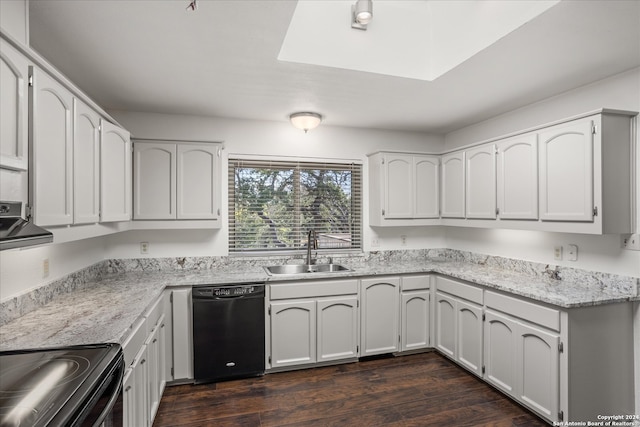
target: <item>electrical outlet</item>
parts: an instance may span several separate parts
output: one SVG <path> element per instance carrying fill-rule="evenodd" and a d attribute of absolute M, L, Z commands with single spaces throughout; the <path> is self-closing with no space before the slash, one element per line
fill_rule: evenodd
<path fill-rule="evenodd" d="M 574 244 L 571 244 L 567 245 L 567 260 L 570 261 L 577 261 L 578 257 L 578 246 Z"/>
<path fill-rule="evenodd" d="M 42 267 L 42 278 L 46 278 L 49 277 L 50 271 L 50 263 L 48 258 L 47 258 L 43 260 Z"/>
<path fill-rule="evenodd" d="M 149 243 L 147 242 L 141 242 L 140 245 L 140 253 L 143 254 L 148 254 L 149 252 Z"/>
<path fill-rule="evenodd" d="M 554 249 L 554 260 L 560 261 L 561 260 L 562 260 L 563 251 L 563 247 L 561 246 L 555 246 Z"/>
<path fill-rule="evenodd" d="M 372 238 L 371 243 L 371 247 L 376 248 L 380 246 L 380 242 L 378 238 L 376 237 L 377 238 Z"/>
<path fill-rule="evenodd" d="M 407 237 L 406 235 L 402 235 L 400 236 L 401 242 L 401 246 L 406 246 L 407 244 Z"/>
<path fill-rule="evenodd" d="M 636 233 L 637 234 L 632 234 L 622 235 L 621 238 L 622 238 L 621 247 L 628 250 L 633 250 L 640 251 L 640 234 Z"/>

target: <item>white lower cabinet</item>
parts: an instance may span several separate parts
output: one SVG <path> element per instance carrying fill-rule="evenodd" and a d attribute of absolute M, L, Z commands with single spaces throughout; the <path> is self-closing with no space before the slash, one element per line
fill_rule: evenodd
<path fill-rule="evenodd" d="M 269 342 L 267 346 L 270 350 L 269 364 L 271 368 L 292 367 L 339 360 L 358 358 L 358 281 L 354 279 L 343 280 L 296 283 L 281 283 L 271 284 L 269 289 L 270 297 L 267 323 L 269 327 Z"/>
<path fill-rule="evenodd" d="M 400 277 L 394 277 L 362 279 L 360 292 L 361 304 L 361 347 L 360 356 L 366 356 L 395 352 L 399 350 L 400 333 L 399 324 L 400 312 L 399 314 Z"/>
<path fill-rule="evenodd" d="M 559 421 L 560 387 L 560 354 L 559 311 L 491 292 L 487 292 L 487 303 L 485 327 L 485 380 L 550 421 Z M 504 310 L 503 314 L 495 310 Z"/>
<path fill-rule="evenodd" d="M 437 277 L 436 281 L 435 318 L 436 325 L 435 330 L 435 347 L 447 356 L 451 358 L 478 376 L 482 376 L 482 348 L 483 344 L 482 335 L 482 289 L 441 277 Z"/>
<path fill-rule="evenodd" d="M 303 300 L 301 301 L 286 301 L 272 302 L 270 307 L 271 315 L 271 367 L 278 367 L 316 363 L 316 300 Z"/>
<path fill-rule="evenodd" d="M 189 288 L 175 289 L 171 291 L 172 311 L 172 322 L 173 340 L 172 353 L 173 363 L 172 380 L 179 381 L 190 380 L 194 378 L 193 367 L 192 316 L 192 291 L 190 286 Z"/>
<path fill-rule="evenodd" d="M 426 348 L 430 346 L 431 305 L 430 284 L 430 275 L 418 275 L 416 276 L 403 276 L 401 279 L 401 305 L 400 309 L 401 321 L 400 327 L 401 333 L 401 341 L 400 350 L 401 352 Z"/>
<path fill-rule="evenodd" d="M 127 368 L 123 382 L 123 427 L 147 427 L 152 425 L 166 384 L 166 346 L 170 338 L 165 321 L 165 299 L 162 295 L 135 325 L 123 345 L 124 358 Z"/>
<path fill-rule="evenodd" d="M 327 298 L 317 300 L 317 361 L 321 362 L 358 357 L 358 336 L 357 332 L 358 322 L 358 299 L 356 294 L 352 296 Z"/>

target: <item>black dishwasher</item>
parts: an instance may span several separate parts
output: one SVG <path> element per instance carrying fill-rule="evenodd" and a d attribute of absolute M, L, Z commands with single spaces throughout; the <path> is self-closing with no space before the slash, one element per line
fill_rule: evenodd
<path fill-rule="evenodd" d="M 240 285 L 229 285 L 194 287 L 192 291 L 193 317 L 194 376 L 195 383 L 202 383 L 262 375 L 265 368 L 265 335 L 264 284 L 244 284 Z"/>

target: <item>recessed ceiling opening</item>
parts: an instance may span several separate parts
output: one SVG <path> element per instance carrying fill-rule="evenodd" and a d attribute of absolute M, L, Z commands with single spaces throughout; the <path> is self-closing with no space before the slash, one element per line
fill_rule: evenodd
<path fill-rule="evenodd" d="M 367 26 L 367 31 L 353 31 L 351 25 L 353 0 L 336 1 L 298 1 L 297 5 L 279 54 L 278 60 L 367 72 L 428 81 L 433 81 L 557 4 L 560 0 L 525 0 L 515 1 L 493 0 L 464 0 L 452 1 L 430 0 L 417 1 L 387 0 L 373 0 L 377 17 Z"/>

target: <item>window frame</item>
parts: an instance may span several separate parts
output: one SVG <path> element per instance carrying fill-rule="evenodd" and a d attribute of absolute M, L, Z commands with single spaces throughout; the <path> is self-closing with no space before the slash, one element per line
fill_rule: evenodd
<path fill-rule="evenodd" d="M 298 230 L 297 247 L 288 247 L 280 249 L 272 247 L 263 249 L 235 249 L 237 238 L 235 232 L 235 169 L 244 163 L 248 167 L 282 169 L 295 166 L 299 174 L 301 170 L 317 170 L 320 165 L 322 169 L 331 170 L 331 166 L 336 166 L 336 170 L 351 170 L 351 209 L 350 214 L 351 244 L 355 247 L 343 248 L 325 248 L 313 249 L 314 253 L 320 254 L 339 253 L 363 253 L 363 200 L 364 196 L 363 179 L 364 170 L 362 161 L 345 159 L 307 158 L 279 156 L 250 156 L 229 154 L 227 163 L 228 171 L 227 175 L 228 183 L 228 212 L 229 224 L 227 248 L 230 256 L 298 255 L 306 250 L 306 232 L 302 234 L 302 227 Z"/>

